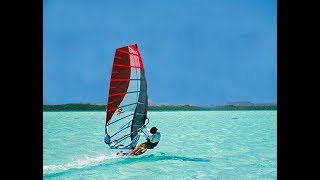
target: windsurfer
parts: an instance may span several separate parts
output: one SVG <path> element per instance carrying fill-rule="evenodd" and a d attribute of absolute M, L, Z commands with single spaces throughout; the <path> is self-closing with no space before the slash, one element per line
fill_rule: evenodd
<path fill-rule="evenodd" d="M 151 133 L 151 135 L 147 135 L 143 133 L 140 132 L 139 134 L 140 136 L 144 136 L 146 138 L 147 142 L 145 142 L 135 147 L 129 154 L 132 155 L 139 154 L 143 151 L 146 151 L 148 149 L 154 149 L 152 148 L 156 147 L 160 140 L 161 135 L 160 132 L 157 132 L 158 129 L 156 127 L 152 127 L 150 130 L 148 127 L 144 126 L 144 127 L 147 131 Z"/>

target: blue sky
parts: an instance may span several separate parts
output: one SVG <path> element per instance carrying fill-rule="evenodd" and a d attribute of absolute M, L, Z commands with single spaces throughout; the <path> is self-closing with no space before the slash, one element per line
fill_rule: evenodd
<path fill-rule="evenodd" d="M 148 93 L 150 101 L 155 103 L 207 105 L 214 105 L 236 101 L 250 101 L 256 103 L 276 103 L 277 95 L 277 67 L 276 0 L 189 0 L 179 1 L 165 0 L 159 1 L 141 0 L 131 1 L 127 0 L 119 1 L 97 0 L 93 1 L 75 0 L 44 0 L 44 33 L 43 100 L 44 104 L 55 104 L 85 102 L 106 102 L 113 59 L 116 48 L 137 43 L 144 62 L 148 84 Z"/>

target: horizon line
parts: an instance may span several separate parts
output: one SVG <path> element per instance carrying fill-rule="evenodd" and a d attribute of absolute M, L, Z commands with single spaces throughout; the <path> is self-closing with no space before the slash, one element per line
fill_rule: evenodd
<path fill-rule="evenodd" d="M 201 105 L 186 103 L 185 104 L 181 103 L 177 104 L 161 103 L 150 103 L 149 106 L 182 106 L 186 105 L 193 106 L 201 106 L 199 107 L 208 106 L 218 106 L 235 105 L 235 104 L 242 105 L 277 105 L 277 102 L 263 102 L 255 103 L 248 101 L 234 101 L 232 102 L 228 102 L 216 104 L 205 105 Z M 51 104 L 42 104 L 45 105 L 57 105 L 74 104 L 82 104 L 99 105 L 107 105 L 107 102 L 67 102 L 69 103 Z"/>

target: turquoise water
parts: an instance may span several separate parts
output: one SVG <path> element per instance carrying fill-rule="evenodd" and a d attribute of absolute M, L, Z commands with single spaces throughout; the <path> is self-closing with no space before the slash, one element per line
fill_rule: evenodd
<path fill-rule="evenodd" d="M 176 111 L 168 112 L 147 112 L 150 119 L 150 126 L 157 126 L 161 135 L 161 141 L 155 149 L 149 150 L 141 156 L 125 158 L 119 158 L 115 156 L 117 150 L 110 150 L 107 145 L 103 142 L 104 138 L 105 112 L 44 112 L 44 135 L 43 140 L 44 146 L 43 163 L 44 179 L 128 179 L 132 178 L 147 179 L 262 179 L 277 179 L 277 173 L 277 133 L 277 111 Z"/>

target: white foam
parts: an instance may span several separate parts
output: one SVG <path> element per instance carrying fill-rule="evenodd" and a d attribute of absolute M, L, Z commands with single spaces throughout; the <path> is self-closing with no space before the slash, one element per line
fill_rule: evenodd
<path fill-rule="evenodd" d="M 96 165 L 101 162 L 108 159 L 111 159 L 118 158 L 114 155 L 110 156 L 102 155 L 98 155 L 100 156 L 92 157 L 86 157 L 82 159 L 77 160 L 61 165 L 47 165 L 43 166 L 43 173 L 46 174 L 60 171 L 64 171 L 70 169 L 75 168 L 79 169 L 84 167 Z"/>

